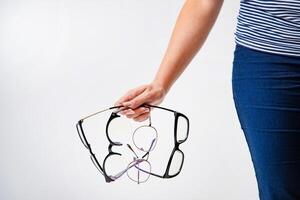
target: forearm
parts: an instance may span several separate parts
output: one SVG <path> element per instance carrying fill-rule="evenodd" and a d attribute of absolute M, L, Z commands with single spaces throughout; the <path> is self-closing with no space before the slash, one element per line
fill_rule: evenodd
<path fill-rule="evenodd" d="M 160 84 L 168 91 L 172 85 L 180 75 L 185 69 L 204 43 L 217 18 L 219 12 L 223 4 L 223 0 L 187 0 L 181 10 L 178 17 L 166 51 L 159 68 L 153 81 Z"/>

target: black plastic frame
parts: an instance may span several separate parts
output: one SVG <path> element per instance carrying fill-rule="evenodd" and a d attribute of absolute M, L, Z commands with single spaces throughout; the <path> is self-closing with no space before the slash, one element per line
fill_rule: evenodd
<path fill-rule="evenodd" d="M 189 133 L 190 125 L 189 120 L 187 116 L 177 111 L 163 107 L 148 104 L 144 104 L 140 106 L 151 108 L 156 108 L 164 110 L 170 112 L 174 112 L 174 147 L 169 158 L 167 166 L 165 171 L 163 175 L 160 175 L 155 173 L 143 171 L 149 174 L 160 178 L 172 178 L 176 176 L 180 173 L 183 166 L 184 160 L 184 153 L 178 147 L 187 140 Z M 88 142 L 84 133 L 83 124 L 84 120 L 91 116 L 95 115 L 101 112 L 96 113 L 85 118 L 79 120 L 76 125 L 77 131 L 81 141 L 85 147 L 89 150 L 91 159 L 96 168 L 97 168 L 104 177 L 106 182 L 110 182 L 114 181 L 106 172 L 105 168 L 105 164 L 108 158 L 115 155 L 121 156 L 121 153 L 113 152 L 112 149 L 113 146 L 121 146 L 121 143 L 112 141 L 108 133 L 108 129 L 110 124 L 112 120 L 121 116 L 116 113 L 112 112 L 107 122 L 106 127 L 106 136 L 109 142 L 108 150 L 109 154 L 105 157 L 101 166 L 95 155 L 92 150 L 91 146 Z M 178 121 L 179 117 L 183 117 L 187 122 L 187 134 L 186 138 L 182 140 L 178 140 L 177 137 L 178 137 L 177 133 Z M 182 161 L 178 172 L 174 174 L 170 174 L 170 168 L 174 155 L 177 150 L 182 154 Z M 118 108 L 122 108 L 124 106 L 114 106 L 102 111 L 107 111 Z M 149 151 L 142 156 L 143 158 L 147 155 L 149 155 Z"/>

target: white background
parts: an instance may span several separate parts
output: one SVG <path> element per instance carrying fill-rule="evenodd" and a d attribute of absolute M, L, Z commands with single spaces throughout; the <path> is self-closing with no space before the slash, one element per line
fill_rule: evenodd
<path fill-rule="evenodd" d="M 9 200 L 70 199 L 74 200 L 125 199 L 147 199 L 224 200 L 251 200 L 258 199 L 255 177 L 249 152 L 235 111 L 231 88 L 231 75 L 234 45 L 234 34 L 239 5 L 239 1 L 225 1 L 218 19 L 203 47 L 186 70 L 173 86 L 161 105 L 183 112 L 190 118 L 191 127 L 189 140 L 181 147 L 185 154 L 185 163 L 181 174 L 174 179 L 166 180 L 152 178 L 145 184 L 138 185 L 125 178 L 113 183 L 107 184 L 91 163 L 87 151 L 83 147 L 76 133 L 75 124 L 78 119 L 87 114 L 112 105 L 115 101 L 129 89 L 152 80 L 161 60 L 180 9 L 183 4 L 183 0 L 154 0 L 150 1 L 138 0 L 97 0 L 73 1 L 63 0 L 9 1 L 1 0 L 0 5 L 0 113 L 1 127 L 0 154 L 0 199 Z"/>

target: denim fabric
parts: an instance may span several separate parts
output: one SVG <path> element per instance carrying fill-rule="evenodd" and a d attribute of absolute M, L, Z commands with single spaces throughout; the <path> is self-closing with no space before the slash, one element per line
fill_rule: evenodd
<path fill-rule="evenodd" d="M 257 182 L 260 200 L 300 200 L 300 57 L 281 55 L 259 51 L 236 44 L 234 52 L 232 75 L 232 89 L 234 102 L 241 128 L 247 142 L 253 165 Z"/>

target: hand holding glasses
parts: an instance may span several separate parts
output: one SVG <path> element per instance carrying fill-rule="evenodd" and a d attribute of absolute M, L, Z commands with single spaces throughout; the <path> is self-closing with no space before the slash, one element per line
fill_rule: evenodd
<path fill-rule="evenodd" d="M 123 106 L 114 106 L 97 112 L 80 119 L 76 125 L 77 131 L 84 146 L 89 150 L 91 159 L 95 166 L 104 177 L 107 182 L 111 182 L 116 180 L 126 173 L 130 179 L 138 183 L 146 182 L 151 175 L 161 178 L 171 178 L 177 176 L 180 172 L 182 168 L 184 160 L 184 153 L 178 147 L 187 140 L 189 132 L 189 119 L 183 114 L 167 108 L 147 104 L 143 104 L 143 106 L 149 109 L 151 108 L 160 109 L 164 111 L 171 112 L 174 114 L 174 147 L 169 158 L 165 172 L 162 174 L 152 172 L 150 163 L 148 160 L 151 151 L 153 151 L 158 140 L 158 133 L 156 129 L 152 124 L 150 114 L 149 117 L 149 124 L 140 126 L 133 131 L 132 136 L 132 141 L 134 145 L 139 151 L 144 152 L 144 155 L 139 157 L 137 154 L 128 143 L 127 146 L 134 156 L 133 159 L 124 170 L 119 171 L 108 175 L 106 166 L 107 162 L 111 157 L 118 156 L 122 156 L 122 154 L 112 150 L 112 146 L 122 146 L 123 144 L 117 141 L 112 140 L 109 133 L 111 122 L 121 116 L 117 113 L 127 108 Z M 84 133 L 83 124 L 86 119 L 107 111 L 112 111 L 106 125 L 105 131 L 107 140 L 109 141 L 108 150 L 108 155 L 104 159 L 101 166 L 92 150 L 91 146 L 88 141 Z M 148 139 L 146 143 L 141 143 L 135 138 L 147 136 Z M 184 122 L 187 127 L 183 130 L 179 130 L 178 126 Z"/>

